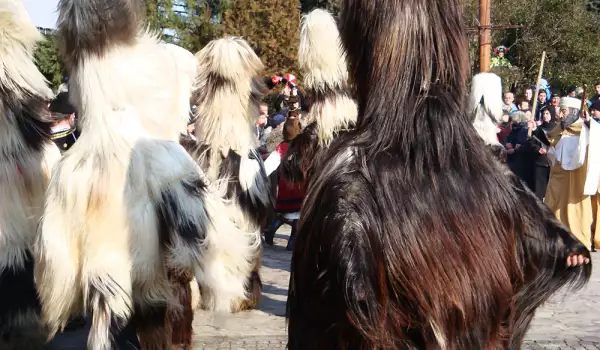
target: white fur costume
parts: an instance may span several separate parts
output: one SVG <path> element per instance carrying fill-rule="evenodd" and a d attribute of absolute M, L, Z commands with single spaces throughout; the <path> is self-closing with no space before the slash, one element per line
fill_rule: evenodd
<path fill-rule="evenodd" d="M 260 261 L 260 232 L 266 221 L 272 202 L 268 180 L 261 160 L 255 150 L 257 141 L 252 129 L 258 112 L 258 105 L 264 89 L 262 78 L 263 65 L 248 44 L 240 38 L 229 37 L 210 42 L 203 50 L 196 54 L 199 74 L 197 78 L 193 101 L 196 106 L 196 140 L 188 138 L 181 141 L 207 175 L 214 187 L 229 203 L 225 212 L 213 214 L 221 217 L 224 226 L 215 225 L 214 240 L 210 240 L 203 269 L 196 274 L 201 296 L 200 303 L 204 309 L 235 312 L 253 307 L 258 301 L 263 288 L 259 278 Z M 236 237 L 229 236 L 231 224 L 240 231 Z"/>
<path fill-rule="evenodd" d="M 47 104 L 53 95 L 44 77 L 37 69 L 33 60 L 33 53 L 36 43 L 42 39 L 42 35 L 32 24 L 20 0 L 0 0 L 0 349 L 40 349 L 46 339 L 39 322 L 39 308 L 33 280 L 33 263 L 30 250 L 35 240 L 38 222 L 42 213 L 44 197 L 52 167 L 60 157 L 60 151 L 49 138 L 51 122 Z"/>
<path fill-rule="evenodd" d="M 94 314 L 87 348 L 96 350 L 111 349 L 110 318 L 116 319 L 121 324 L 129 322 L 133 316 L 144 349 L 169 349 L 171 339 L 165 321 L 167 307 L 178 307 L 168 275 L 168 270 L 193 271 L 203 262 L 201 248 L 210 224 L 207 210 L 220 203 L 207 199 L 203 174 L 182 147 L 175 141 L 186 126 L 192 80 L 195 70 L 194 60 L 180 48 L 160 43 L 155 36 L 142 29 L 139 0 L 62 0 L 59 5 L 58 36 L 63 57 L 70 73 L 69 89 L 72 102 L 80 114 L 82 135 L 54 169 L 49 187 L 36 254 L 36 277 L 41 300 L 43 320 L 53 333 L 64 327 L 71 317 L 83 311 Z"/>
<path fill-rule="evenodd" d="M 469 102 L 469 111 L 474 117 L 473 125 L 480 137 L 484 140 L 487 145 L 499 145 L 497 134 L 500 131 L 498 125 L 501 121 L 503 116 L 502 83 L 500 77 L 492 73 L 479 73 L 473 77 Z"/>
<path fill-rule="evenodd" d="M 356 122 L 357 114 L 357 107 L 349 92 L 348 85 L 348 72 L 345 53 L 339 37 L 339 32 L 334 18 L 328 11 L 316 9 L 303 17 L 301 25 L 299 56 L 300 67 L 305 73 L 304 79 L 307 91 L 314 96 L 309 114 L 309 122 L 316 121 L 318 126 L 318 134 L 319 144 L 328 145 L 339 130 L 347 128 Z"/>

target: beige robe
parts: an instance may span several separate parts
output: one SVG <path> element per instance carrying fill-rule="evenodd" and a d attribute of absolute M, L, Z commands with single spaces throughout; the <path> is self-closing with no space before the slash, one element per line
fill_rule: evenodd
<path fill-rule="evenodd" d="M 592 197 L 588 195 L 583 195 L 587 172 L 587 156 L 585 163 L 577 169 L 568 171 L 563 169 L 558 161 L 552 166 L 548 185 L 544 201 L 554 213 L 557 218 L 570 229 L 573 234 L 589 249 L 591 248 L 591 227 L 595 214 L 592 209 Z M 579 136 L 581 132 L 583 124 L 580 123 L 572 125 L 565 130 L 561 130 L 560 126 L 549 132 L 547 136 L 553 146 L 557 144 L 561 137 L 566 135 L 575 136 Z M 598 201 L 598 197 L 594 195 L 596 202 Z M 595 226 L 600 226 L 597 221 Z M 597 231 L 600 236 L 600 230 Z"/>

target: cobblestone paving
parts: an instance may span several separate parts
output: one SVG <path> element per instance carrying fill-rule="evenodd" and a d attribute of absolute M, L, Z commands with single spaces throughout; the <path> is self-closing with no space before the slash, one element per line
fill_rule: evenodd
<path fill-rule="evenodd" d="M 285 247 L 289 233 L 289 226 L 283 226 L 275 237 L 276 247 L 265 247 L 263 255 L 263 268 L 261 273 L 264 285 L 264 293 L 263 298 L 257 310 L 230 315 L 217 314 L 198 311 L 195 316 L 194 329 L 196 335 L 194 349 L 210 350 L 223 349 L 237 350 L 286 349 L 285 310 L 291 253 L 286 251 Z M 544 349 L 561 350 L 600 350 L 600 253 L 592 253 L 596 264 L 591 281 L 584 289 L 576 293 L 566 291 L 558 295 L 538 311 L 523 347 L 524 350 L 540 350 Z"/>

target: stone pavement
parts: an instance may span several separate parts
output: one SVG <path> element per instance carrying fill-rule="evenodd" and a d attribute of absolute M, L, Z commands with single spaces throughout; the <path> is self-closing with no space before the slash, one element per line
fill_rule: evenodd
<path fill-rule="evenodd" d="M 264 294 L 261 302 L 256 310 L 231 315 L 217 314 L 200 311 L 196 312 L 194 323 L 195 339 L 194 350 L 228 349 L 233 350 L 286 349 L 285 310 L 291 253 L 285 250 L 290 227 L 286 225 L 277 232 L 274 247 L 265 246 L 263 253 L 263 267 L 261 274 L 264 285 Z M 523 347 L 528 350 L 549 349 L 575 349 L 600 350 L 600 253 L 592 253 L 598 267 L 594 270 L 591 282 L 582 290 L 576 293 L 566 291 L 557 296 L 550 302 L 538 311 Z"/>

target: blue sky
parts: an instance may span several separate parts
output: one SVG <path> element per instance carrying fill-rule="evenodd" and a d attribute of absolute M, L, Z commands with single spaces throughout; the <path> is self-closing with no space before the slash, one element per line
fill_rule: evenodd
<path fill-rule="evenodd" d="M 55 28 L 56 26 L 57 12 L 56 12 L 58 0 L 23 0 L 24 5 L 34 25 L 38 27 L 51 28 Z"/>

